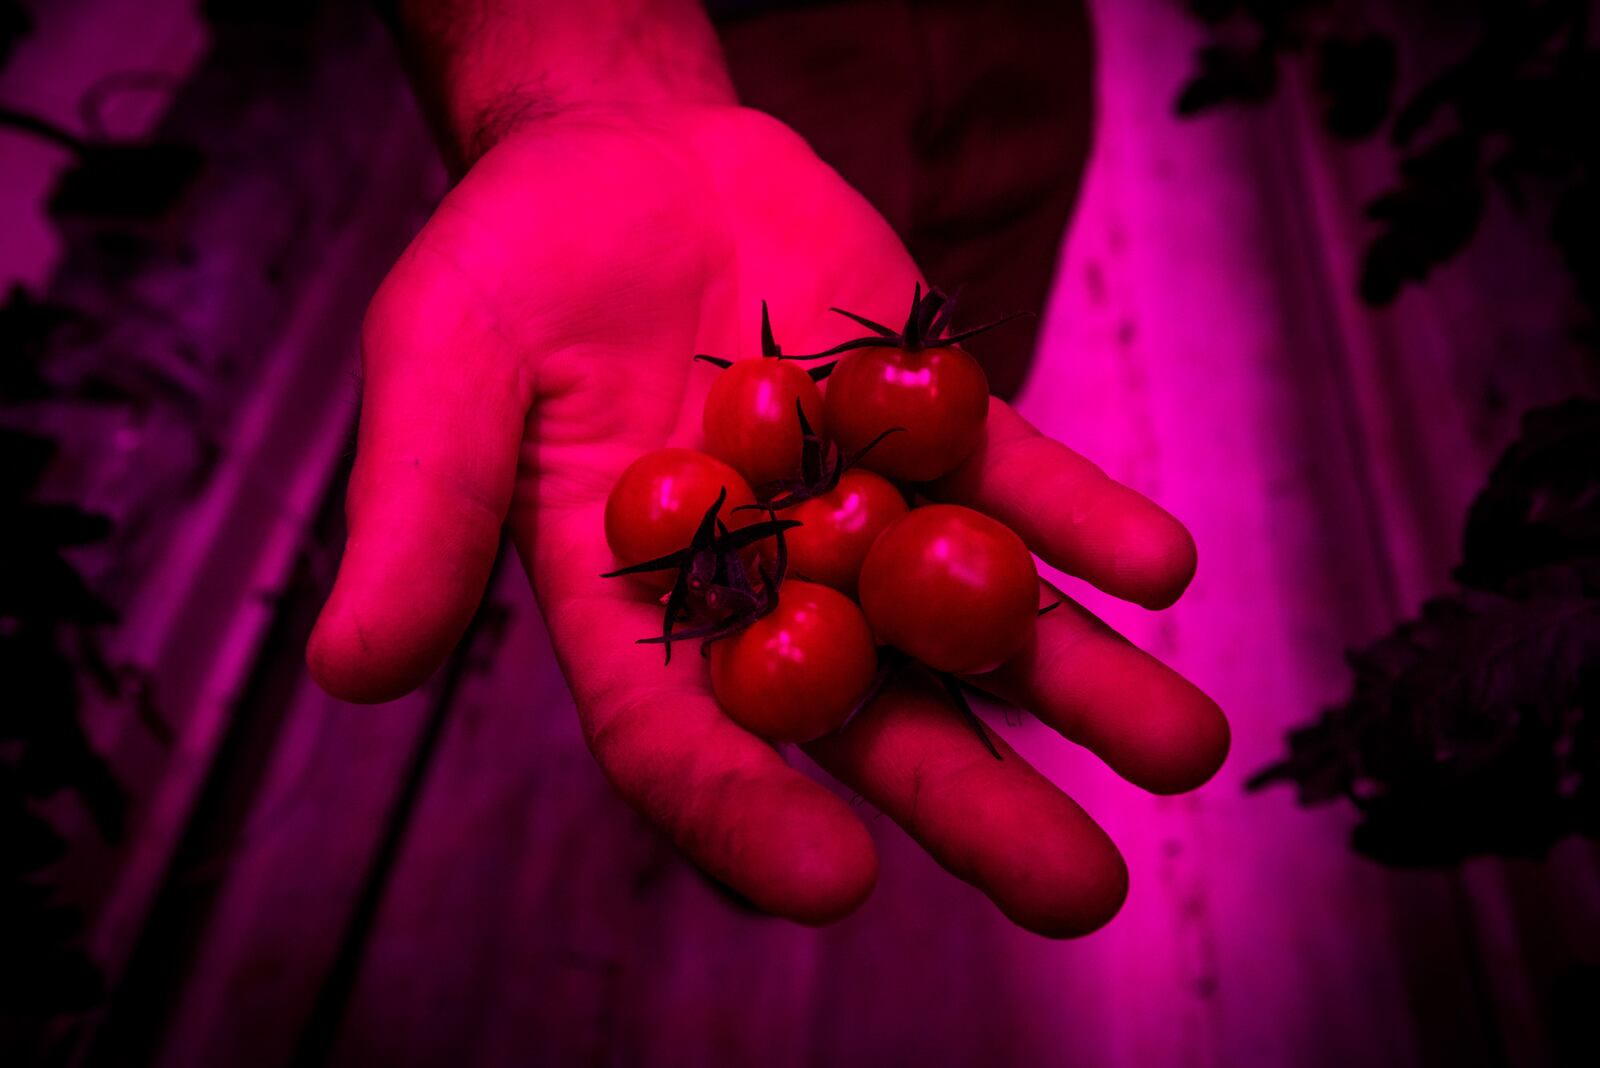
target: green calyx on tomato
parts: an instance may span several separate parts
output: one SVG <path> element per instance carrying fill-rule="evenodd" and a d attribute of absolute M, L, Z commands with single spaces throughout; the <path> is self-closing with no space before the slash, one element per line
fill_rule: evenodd
<path fill-rule="evenodd" d="M 794 480 L 801 475 L 802 440 L 791 413 L 797 406 L 819 425 L 824 415 L 824 401 L 813 377 L 795 364 L 781 360 L 782 351 L 774 339 L 767 304 L 762 301 L 761 358 L 732 361 L 699 353 L 694 359 L 722 368 L 706 397 L 702 415 L 702 426 L 706 451 L 737 469 L 753 487 Z"/>
<path fill-rule="evenodd" d="M 823 366 L 829 380 L 824 409 L 828 432 L 843 450 L 859 450 L 884 426 L 901 426 L 906 431 L 874 452 L 863 465 L 887 477 L 912 482 L 931 481 L 949 472 L 975 452 L 981 440 L 988 413 L 989 385 L 979 362 L 957 344 L 1017 316 L 1013 316 L 957 333 L 948 332 L 955 301 L 934 287 L 924 294 L 918 282 L 905 325 L 898 331 L 839 307 L 832 310 L 866 327 L 872 333 L 840 343 L 818 354 L 780 359 L 817 359 L 837 355 L 837 361 Z"/>
<path fill-rule="evenodd" d="M 767 302 L 762 300 L 761 353 L 763 357 L 779 359 L 804 359 L 809 357 L 785 357 L 775 338 L 771 325 Z M 731 368 L 735 361 L 702 353 L 693 356 L 694 361 L 705 362 L 726 370 Z M 814 368 L 806 372 L 813 381 L 819 381 L 827 376 L 827 371 L 821 368 Z"/>
<path fill-rule="evenodd" d="M 802 404 L 796 401 L 795 410 L 801 442 L 798 477 L 766 483 L 756 491 L 757 503 L 736 506 L 736 511 L 763 510 L 769 513 L 789 509 L 836 489 L 844 473 L 854 467 L 874 448 L 892 434 L 903 432 L 904 428 L 890 427 L 880 432 L 861 448 L 848 455 L 813 429 Z"/>
<path fill-rule="evenodd" d="M 902 492 L 890 481 L 870 471 L 858 468 L 846 471 L 835 488 L 808 499 L 783 514 L 802 523 L 786 535 L 790 571 L 798 577 L 825 584 L 855 597 L 862 565 L 876 537 L 909 510 Z M 770 553 L 770 543 L 761 546 L 764 557 Z"/>
<path fill-rule="evenodd" d="M 924 295 L 920 282 L 916 282 L 910 311 L 904 326 L 898 331 L 851 311 L 836 307 L 828 309 L 849 319 L 870 330 L 870 334 L 847 340 L 818 353 L 803 355 L 780 355 L 779 359 L 792 360 L 823 359 L 856 349 L 874 347 L 894 347 L 910 352 L 951 347 L 1028 313 L 1015 312 L 988 323 L 953 334 L 947 334 L 957 298 L 931 285 Z M 827 378 L 836 365 L 828 364 L 810 370 L 816 380 Z"/>
<path fill-rule="evenodd" d="M 661 631 L 638 642 L 661 645 L 668 663 L 674 641 L 699 640 L 717 702 L 733 721 L 774 742 L 805 742 L 839 729 L 873 700 L 889 676 L 911 669 L 933 676 L 994 759 L 1004 759 L 966 697 L 965 680 L 992 670 L 1024 650 L 1034 635 L 1039 579 L 1031 554 L 1017 535 L 988 516 L 949 504 L 910 508 L 904 486 L 938 478 L 968 459 L 982 442 L 990 398 L 981 365 L 958 344 L 1015 317 L 952 333 L 953 298 L 917 283 L 906 323 L 899 331 L 850 311 L 831 309 L 871 332 L 810 356 L 786 356 L 775 339 L 768 305 L 762 301 L 760 358 L 729 360 L 701 353 L 694 358 L 720 368 L 702 410 L 705 451 L 666 447 L 640 456 L 620 474 L 605 504 L 605 533 L 618 567 L 604 577 L 634 576 L 660 596 Z M 838 357 L 807 372 L 792 361 Z"/>
<path fill-rule="evenodd" d="M 719 516 L 729 492 L 724 486 L 701 518 L 688 544 L 667 554 L 624 566 L 601 576 L 607 578 L 673 572 L 671 586 L 663 601 L 663 619 L 661 635 L 639 640 L 641 644 L 662 644 L 666 663 L 670 663 L 672 641 L 702 637 L 708 642 L 742 628 L 772 609 L 788 560 L 782 532 L 800 525 L 795 521 L 773 519 L 732 529 Z M 743 552 L 769 537 L 777 540 L 775 565 L 771 572 L 758 562 L 759 588 L 752 579 Z M 682 630 L 673 630 L 698 605 L 717 617 L 713 622 Z M 627 485 L 626 475 L 617 486 Z"/>
<path fill-rule="evenodd" d="M 791 567 L 799 577 L 829 586 L 854 598 L 861 565 L 876 534 L 908 510 L 901 491 L 883 477 L 855 466 L 872 448 L 901 428 L 884 429 L 860 451 L 849 456 L 813 429 L 802 406 L 796 404 L 796 419 L 802 438 L 801 477 L 765 487 L 757 503 L 738 506 L 736 511 L 763 510 L 774 518 L 781 510 L 801 523 L 786 540 Z M 762 555 L 770 562 L 773 548 L 770 543 L 762 547 Z"/>

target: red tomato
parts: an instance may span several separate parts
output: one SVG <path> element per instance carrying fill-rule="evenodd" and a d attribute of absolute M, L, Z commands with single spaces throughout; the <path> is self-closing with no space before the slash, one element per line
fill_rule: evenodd
<path fill-rule="evenodd" d="M 873 637 L 859 608 L 843 594 L 821 585 L 795 580 L 782 584 L 777 607 L 742 632 L 711 645 L 712 691 L 723 710 L 745 729 L 773 741 L 803 742 L 812 740 L 839 727 L 870 686 L 878 662 Z"/>
<path fill-rule="evenodd" d="M 737 361 L 719 374 L 706 399 L 703 414 L 703 427 L 707 451 L 736 468 L 755 488 L 782 479 L 797 478 L 800 474 L 802 438 L 795 406 L 798 399 L 810 425 L 820 433 L 824 412 L 823 398 L 815 382 L 795 363 L 767 357 Z"/>
<path fill-rule="evenodd" d="M 908 511 L 901 492 L 885 479 L 869 471 L 854 469 L 845 472 L 835 489 L 779 513 L 780 518 L 797 520 L 803 525 L 785 532 L 790 572 L 797 576 L 824 584 L 854 597 L 862 564 L 878 534 Z M 769 568 L 775 565 L 776 549 L 774 538 L 762 542 L 762 552 Z"/>
<path fill-rule="evenodd" d="M 1039 594 L 1037 570 L 1026 544 L 1005 525 L 970 509 L 952 505 L 933 505 L 914 509 L 882 533 L 869 552 L 860 575 L 860 602 L 878 637 L 937 670 L 970 675 L 994 669 L 1025 648 L 1034 630 Z"/>
<path fill-rule="evenodd" d="M 891 434 L 864 456 L 861 465 L 890 477 L 911 481 L 928 481 L 946 474 L 974 452 L 981 440 L 987 416 L 988 384 L 982 368 L 972 356 L 957 347 L 939 347 L 910 351 L 895 347 L 869 347 L 848 352 L 839 359 L 828 381 L 825 408 L 828 433 L 847 455 L 855 454 L 885 429 L 900 427 L 905 431 Z"/>
<path fill-rule="evenodd" d="M 605 512 L 605 538 L 621 567 L 668 555 L 689 545 L 705 513 L 725 487 L 728 495 L 719 514 L 731 529 L 766 518 L 760 511 L 734 512 L 738 505 L 754 503 L 753 492 L 739 473 L 718 459 L 691 449 L 665 448 L 642 455 L 625 469 L 608 495 Z M 661 590 L 670 589 L 677 573 L 663 570 L 636 576 L 646 583 Z"/>

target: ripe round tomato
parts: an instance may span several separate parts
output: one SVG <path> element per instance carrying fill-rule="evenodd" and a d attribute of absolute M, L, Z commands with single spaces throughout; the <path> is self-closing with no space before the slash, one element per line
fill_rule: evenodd
<path fill-rule="evenodd" d="M 856 604 L 832 588 L 793 579 L 780 586 L 777 608 L 738 634 L 712 644 L 710 661 L 713 694 L 724 711 L 745 729 L 773 741 L 798 742 L 810 741 L 839 727 L 870 686 L 877 664 L 876 649 L 870 629 Z"/>
<path fill-rule="evenodd" d="M 981 441 L 988 410 L 988 384 L 982 368 L 971 355 L 953 346 L 908 351 L 897 347 L 868 347 L 845 353 L 838 361 L 828 380 L 825 408 L 828 432 L 847 456 L 856 453 L 887 428 L 900 427 L 905 431 L 891 434 L 864 456 L 861 465 L 889 477 L 911 481 L 927 481 L 943 476 L 972 454 Z"/>
<path fill-rule="evenodd" d="M 864 562 L 859 580 L 861 604 L 878 637 L 937 670 L 970 675 L 994 669 L 1024 649 L 1034 629 L 1038 603 L 1038 577 L 1033 558 L 1023 541 L 1004 524 L 970 509 L 952 505 L 933 505 L 915 509 L 880 534 Z"/>
<path fill-rule="evenodd" d="M 703 411 L 703 428 L 707 451 L 736 468 L 753 487 L 800 476 L 802 438 L 796 408 L 797 399 L 811 427 L 821 433 L 824 410 L 823 396 L 810 376 L 795 363 L 766 357 L 736 361 L 718 375 L 708 394 Z"/>
<path fill-rule="evenodd" d="M 880 475 L 857 468 L 845 472 L 836 488 L 780 513 L 781 518 L 797 520 L 803 525 L 785 532 L 790 573 L 829 586 L 855 597 L 861 566 L 878 535 L 909 510 L 900 491 Z M 775 565 L 776 549 L 775 538 L 762 542 L 762 554 L 769 568 Z"/>
<path fill-rule="evenodd" d="M 739 505 L 754 503 L 753 492 L 739 473 L 718 459 L 695 450 L 666 447 L 640 456 L 622 472 L 608 497 L 605 510 L 605 536 L 619 566 L 623 567 L 668 555 L 689 545 L 708 508 L 725 487 L 728 494 L 719 514 L 731 529 L 766 518 L 760 511 L 734 512 Z M 643 582 L 662 590 L 670 589 L 676 573 L 669 570 L 638 575 Z"/>

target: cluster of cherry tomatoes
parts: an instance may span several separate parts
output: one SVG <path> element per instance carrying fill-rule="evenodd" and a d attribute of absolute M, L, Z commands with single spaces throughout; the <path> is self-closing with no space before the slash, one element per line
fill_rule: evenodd
<path fill-rule="evenodd" d="M 939 676 L 963 713 L 971 717 L 955 678 L 992 670 L 1027 646 L 1033 631 L 1040 591 L 1035 563 L 1023 541 L 1005 525 L 976 511 L 946 503 L 914 506 L 917 485 L 947 475 L 983 443 L 989 391 L 981 366 L 957 343 L 996 324 L 948 334 L 951 302 L 943 293 L 917 287 L 907 324 L 900 331 L 835 308 L 871 332 L 808 356 L 785 356 L 775 342 L 763 304 L 762 357 L 737 361 L 696 357 L 722 369 L 704 404 L 704 451 L 668 447 L 641 456 L 621 474 L 606 503 L 605 534 L 620 567 L 608 577 L 634 575 L 662 598 L 663 631 L 642 641 L 664 645 L 669 659 L 673 641 L 698 640 L 709 657 L 712 690 L 723 711 L 744 727 L 773 741 L 806 742 L 833 731 L 870 700 L 891 664 L 916 661 Z M 801 361 L 832 360 L 805 370 Z M 881 657 L 879 642 L 898 651 Z"/>

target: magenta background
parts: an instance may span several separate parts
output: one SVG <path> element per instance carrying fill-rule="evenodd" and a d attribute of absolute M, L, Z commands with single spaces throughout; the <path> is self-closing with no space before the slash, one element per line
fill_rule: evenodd
<path fill-rule="evenodd" d="M 900 1064 L 1160 1065 L 1541 1064 L 1550 1060 L 1548 994 L 1564 967 L 1600 954 L 1600 869 L 1588 843 L 1568 842 L 1546 863 L 1479 860 L 1453 871 L 1386 872 L 1346 850 L 1347 812 L 1298 810 L 1285 790 L 1247 797 L 1241 782 L 1280 751 L 1283 732 L 1346 692 L 1343 648 L 1373 637 L 1446 585 L 1466 505 L 1526 406 L 1594 386 L 1565 342 L 1560 279 L 1532 227 L 1498 211 L 1471 255 L 1385 313 L 1353 299 L 1361 202 L 1387 173 L 1384 154 L 1326 144 L 1299 84 L 1268 109 L 1179 122 L 1169 108 L 1198 36 L 1175 4 L 1123 0 L 1094 4 L 1101 69 L 1097 144 L 1021 410 L 1189 523 L 1202 555 L 1195 587 L 1175 609 L 1154 615 L 1067 585 L 1126 634 L 1197 681 L 1231 714 L 1235 751 L 1217 780 L 1185 798 L 1145 797 L 1035 723 L 996 726 L 1112 833 L 1133 873 L 1128 906 L 1108 930 L 1077 943 L 1049 943 L 1012 928 L 974 891 L 946 877 L 886 820 L 870 820 L 884 860 L 879 890 L 857 916 L 817 932 L 748 915 L 700 878 L 612 797 L 584 750 L 528 591 L 514 567 L 495 582 L 498 620 L 480 631 L 459 677 L 385 709 L 353 708 L 324 697 L 299 673 L 296 653 L 328 566 L 326 517 L 351 420 L 355 328 L 366 294 L 443 183 L 381 36 L 362 34 L 341 61 L 371 75 L 341 140 L 358 194 L 305 225 L 296 288 L 284 314 L 239 340 L 259 357 L 228 389 L 219 465 L 122 558 L 93 564 L 127 607 L 114 652 L 154 672 L 178 742 L 160 750 L 116 707 L 91 709 L 91 729 L 134 792 L 136 832 L 124 849 L 78 861 L 75 892 L 93 905 L 92 950 L 122 984 L 111 1010 L 59 1030 L 88 1063 L 237 1064 Z M 74 0 L 49 19 L 0 81 L 0 95 L 71 120 L 81 87 L 128 60 L 183 72 L 202 55 L 203 29 L 186 3 Z M 36 412 L 78 428 L 60 480 L 114 511 L 130 482 L 178 456 L 161 412 Z M 1 141 L 6 274 L 41 286 L 52 276 L 52 234 L 37 209 L 61 156 L 7 136 Z M 257 299 L 221 254 L 176 300 L 192 322 L 225 323 Z M 229 248 L 282 237 L 243 207 L 197 232 Z M 160 96 L 128 98 L 113 117 L 134 132 L 160 119 Z"/>

